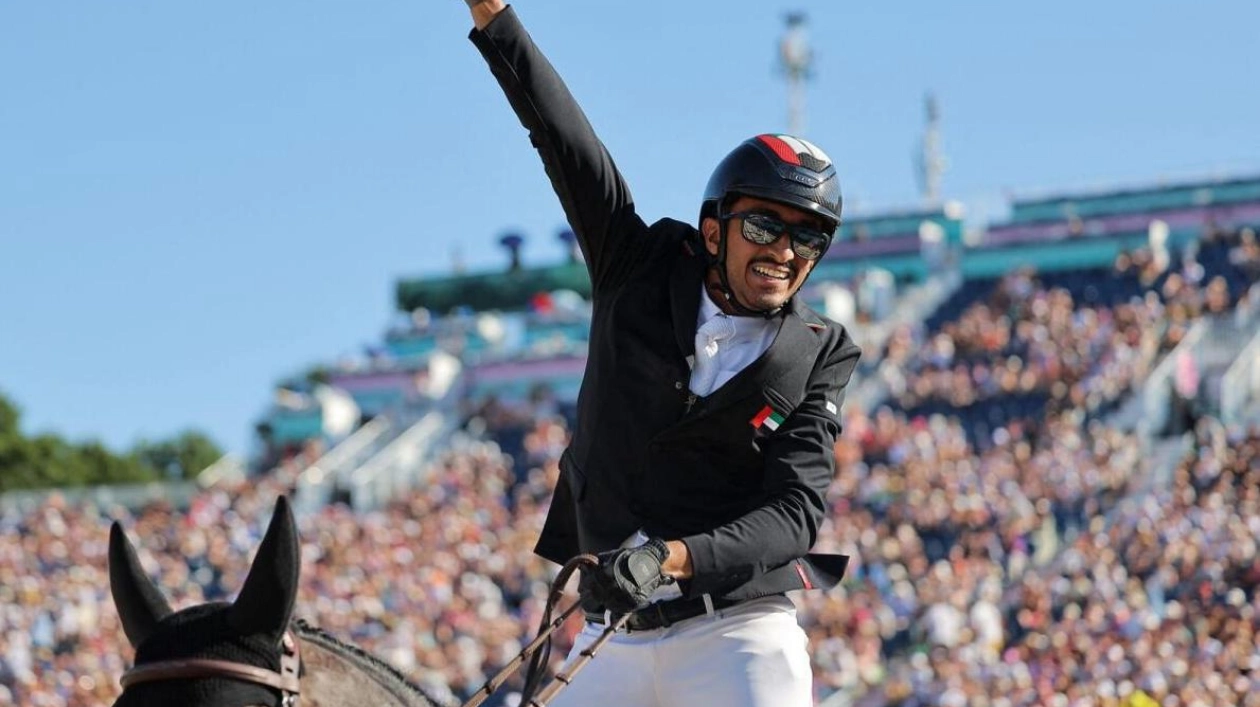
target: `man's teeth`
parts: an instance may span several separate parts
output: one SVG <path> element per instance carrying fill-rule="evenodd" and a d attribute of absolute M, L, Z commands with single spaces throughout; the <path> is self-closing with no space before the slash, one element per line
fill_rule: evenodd
<path fill-rule="evenodd" d="M 790 269 L 785 267 L 776 267 L 760 265 L 754 265 L 752 268 L 755 273 L 762 276 L 775 279 L 786 280 L 790 278 Z"/>

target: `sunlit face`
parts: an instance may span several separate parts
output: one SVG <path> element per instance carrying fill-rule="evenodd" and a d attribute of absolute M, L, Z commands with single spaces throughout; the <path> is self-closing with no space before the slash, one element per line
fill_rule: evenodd
<path fill-rule="evenodd" d="M 727 223 L 725 267 L 730 288 L 741 305 L 753 310 L 766 311 L 781 308 L 803 283 L 814 265 L 814 261 L 805 260 L 794 253 L 787 234 L 767 245 L 757 245 L 741 236 L 742 219 L 732 218 Z M 741 196 L 725 208 L 727 213 L 762 213 L 779 219 L 791 225 L 806 225 L 821 229 L 824 223 L 818 216 L 797 208 L 755 197 Z M 705 218 L 701 226 L 706 247 L 710 254 L 717 255 L 719 248 L 719 221 L 714 218 Z M 720 294 L 717 270 L 711 270 L 708 277 L 709 288 L 719 294 L 713 300 L 728 314 L 734 311 Z"/>

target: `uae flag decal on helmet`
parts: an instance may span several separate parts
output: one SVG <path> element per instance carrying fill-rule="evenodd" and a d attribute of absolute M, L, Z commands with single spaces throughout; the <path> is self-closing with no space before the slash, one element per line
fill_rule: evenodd
<path fill-rule="evenodd" d="M 782 161 L 795 166 L 802 166 L 815 171 L 821 171 L 831 165 L 831 160 L 820 148 L 803 139 L 786 135 L 779 135 L 763 134 L 757 138 L 773 151 L 776 156 Z"/>

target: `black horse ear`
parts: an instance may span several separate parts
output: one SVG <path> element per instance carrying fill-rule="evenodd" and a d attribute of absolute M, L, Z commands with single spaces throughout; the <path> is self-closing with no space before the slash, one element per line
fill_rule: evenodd
<path fill-rule="evenodd" d="M 138 647 L 149 636 L 160 621 L 173 612 L 161 592 L 144 571 L 134 548 L 119 523 L 115 521 L 111 524 L 109 551 L 109 571 L 111 592 L 125 632 L 132 647 Z"/>
<path fill-rule="evenodd" d="M 286 631 L 295 605 L 300 566 L 300 550 L 294 517 L 287 499 L 282 495 L 278 500 L 270 523 L 241 591 L 228 613 L 228 621 L 233 629 L 244 635 L 261 633 L 271 636 L 277 643 Z"/>

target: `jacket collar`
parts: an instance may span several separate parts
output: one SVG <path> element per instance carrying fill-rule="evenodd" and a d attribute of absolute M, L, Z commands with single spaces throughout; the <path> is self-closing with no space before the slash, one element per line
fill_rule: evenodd
<path fill-rule="evenodd" d="M 685 357 L 694 356 L 694 345 L 703 279 L 707 268 L 707 259 L 702 252 L 698 252 L 696 244 L 689 240 L 682 243 L 682 255 L 675 260 L 670 277 L 670 295 L 674 334 L 681 354 Z"/>

